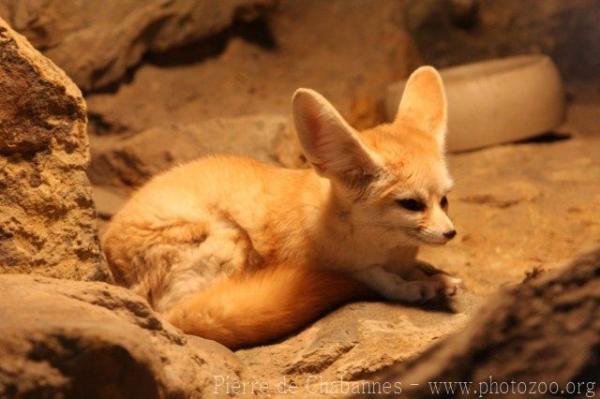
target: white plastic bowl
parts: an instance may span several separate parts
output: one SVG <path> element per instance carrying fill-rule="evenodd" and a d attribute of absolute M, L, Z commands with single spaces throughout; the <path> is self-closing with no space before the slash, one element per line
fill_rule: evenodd
<path fill-rule="evenodd" d="M 448 103 L 449 127 L 447 141 L 448 151 L 461 151 L 524 139 L 546 132 L 560 125 L 565 119 L 565 101 L 564 90 L 558 70 L 549 57 L 537 56 L 521 56 L 469 64 L 440 70 L 446 91 Z M 386 100 L 386 116 L 390 121 L 394 119 L 405 81 L 389 85 Z"/>

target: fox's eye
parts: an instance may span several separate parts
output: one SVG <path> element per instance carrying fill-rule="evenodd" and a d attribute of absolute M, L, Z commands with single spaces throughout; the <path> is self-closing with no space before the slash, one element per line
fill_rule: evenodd
<path fill-rule="evenodd" d="M 408 198 L 410 199 L 402 199 L 396 200 L 397 203 L 404 208 L 410 211 L 419 212 L 417 211 L 422 211 L 426 208 L 425 204 L 421 201 L 416 199 Z"/>
<path fill-rule="evenodd" d="M 444 209 L 446 209 L 448 206 L 448 200 L 446 196 L 443 196 L 441 200 L 440 201 L 440 206 Z"/>

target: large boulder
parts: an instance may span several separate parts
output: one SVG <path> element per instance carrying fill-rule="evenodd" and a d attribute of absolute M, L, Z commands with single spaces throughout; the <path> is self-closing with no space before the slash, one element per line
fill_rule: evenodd
<path fill-rule="evenodd" d="M 15 29 L 23 34 L 40 50 L 68 73 L 83 91 L 104 87 L 123 78 L 128 69 L 135 66 L 147 52 L 161 52 L 199 40 L 221 32 L 231 24 L 233 19 L 245 11 L 250 14 L 254 6 L 268 4 L 270 0 L 228 0 L 222 1 L 201 0 L 154 0 L 141 2 L 137 0 L 66 0 L 54 2 L 35 0 L 5 0 L 0 3 L 0 16 L 6 19 Z"/>
<path fill-rule="evenodd" d="M 39 53 L 21 36 L 13 31 L 4 20 L 0 20 L 0 210 L 0 272 L 34 272 L 50 276 L 79 279 L 106 279 L 108 274 L 97 236 L 94 206 L 91 197 L 91 189 L 85 172 L 89 159 L 88 140 L 86 130 L 86 106 L 79 90 L 60 69 Z"/>
<path fill-rule="evenodd" d="M 144 300 L 126 289 L 98 282 L 80 282 L 21 275 L 0 276 L 0 375 L 0 397 L 9 398 L 198 398 L 216 395 L 215 389 L 224 381 L 237 383 L 244 370 L 232 352 L 217 343 L 192 336 L 185 336 L 164 321 L 152 311 Z"/>
<path fill-rule="evenodd" d="M 524 284 L 506 291 L 486 305 L 462 332 L 441 342 L 413 361 L 399 366 L 392 367 L 377 376 L 378 382 L 401 383 L 402 395 L 411 398 L 430 398 L 434 393 L 447 398 L 453 397 L 499 395 L 510 397 L 542 396 L 547 397 L 596 397 L 600 392 L 598 383 L 600 364 L 600 247 L 567 265 L 564 269 L 530 280 Z M 374 395 L 362 395 L 366 398 Z"/>

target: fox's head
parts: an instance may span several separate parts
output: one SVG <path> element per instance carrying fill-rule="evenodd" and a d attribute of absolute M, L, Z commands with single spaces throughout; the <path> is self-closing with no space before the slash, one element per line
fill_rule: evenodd
<path fill-rule="evenodd" d="M 315 91 L 307 89 L 298 89 L 293 98 L 293 112 L 296 129 L 306 157 L 318 174 L 331 180 L 333 189 L 333 206 L 340 207 L 340 212 L 357 228 L 368 229 L 392 246 L 399 241 L 404 242 L 435 244 L 443 244 L 457 235 L 453 225 L 447 214 L 448 206 L 447 194 L 452 186 L 452 180 L 447 169 L 444 152 L 447 127 L 447 105 L 442 81 L 438 72 L 433 67 L 420 67 L 409 77 L 394 121 L 359 133 L 349 125 L 326 99 Z"/>

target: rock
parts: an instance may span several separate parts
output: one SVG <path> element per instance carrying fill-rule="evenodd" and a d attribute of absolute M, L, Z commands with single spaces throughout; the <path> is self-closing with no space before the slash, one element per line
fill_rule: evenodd
<path fill-rule="evenodd" d="M 112 217 L 124 204 L 131 192 L 130 190 L 117 189 L 117 188 L 109 186 L 93 186 L 92 195 L 97 211 L 98 229 L 99 236 L 102 236 L 109 221 Z"/>
<path fill-rule="evenodd" d="M 92 192 L 92 196 L 97 210 L 97 214 L 100 219 L 106 220 L 113 216 L 116 210 L 120 209 L 126 200 L 126 196 L 110 187 L 94 186 Z"/>
<path fill-rule="evenodd" d="M 8 0 L 0 4 L 0 13 L 15 29 L 23 34 L 40 50 L 69 74 L 79 87 L 86 91 L 105 87 L 122 79 L 128 70 L 138 64 L 144 55 L 150 52 L 161 52 L 195 42 L 220 33 L 228 27 L 237 16 L 251 13 L 255 7 L 268 5 L 269 0 L 228 0 L 224 1 L 196 0 L 152 0 L 141 3 L 135 0 L 87 0 L 83 2 L 76 0 L 68 0 L 59 2 Z"/>
<path fill-rule="evenodd" d="M 564 134 L 599 135 L 600 133 L 598 126 L 600 126 L 600 113 L 597 112 L 600 106 L 600 80 L 592 81 L 583 81 L 571 84 L 568 88 L 568 95 L 570 102 L 567 112 L 567 122 L 557 131 Z"/>
<path fill-rule="evenodd" d="M 179 163 L 190 161 L 209 154 L 232 154 L 252 157 L 261 161 L 281 166 L 293 168 L 304 164 L 302 153 L 293 133 L 288 127 L 287 119 L 277 115 L 255 115 L 247 117 L 213 119 L 202 123 L 182 125 L 174 124 L 150 129 L 126 138 L 119 136 L 98 137 L 95 142 L 89 174 L 93 182 L 97 184 L 139 186 L 150 177 Z"/>
<path fill-rule="evenodd" d="M 86 130 L 86 107 L 79 90 L 62 71 L 31 47 L 27 40 L 13 31 L 4 21 L 0 21 L 0 210 L 0 272 L 23 273 L 33 272 L 50 276 L 78 279 L 106 279 L 109 273 L 97 239 L 94 205 L 91 199 L 90 186 L 85 173 L 89 158 L 88 140 Z"/>
<path fill-rule="evenodd" d="M 319 392 L 319 383 L 330 381 L 360 381 L 389 365 L 405 361 L 424 351 L 437 340 L 461 328 L 471 313 L 472 305 L 479 299 L 465 294 L 449 307 L 435 306 L 427 310 L 398 304 L 380 303 L 355 303 L 346 306 L 321 319 L 295 336 L 277 344 L 238 351 L 236 353 L 249 368 L 255 376 L 269 382 L 269 386 L 277 387 L 276 382 L 283 377 L 293 382 L 304 395 Z"/>
<path fill-rule="evenodd" d="M 409 0 L 404 10 L 404 19 L 417 44 L 425 62 L 440 67 L 493 58 L 510 56 L 520 54 L 546 54 L 556 62 L 563 77 L 566 81 L 597 79 L 596 71 L 600 68 L 600 43 L 596 39 L 600 33 L 600 28 L 597 22 L 600 17 L 600 4 L 593 0 L 582 0 L 567 2 L 560 0 L 549 0 L 541 2 L 513 0 L 458 0 L 446 1 L 424 0 Z"/>
<path fill-rule="evenodd" d="M 472 393 L 477 389 L 476 395 L 496 394 L 501 393 L 506 397 L 524 397 L 534 389 L 537 393 L 547 391 L 577 397 L 593 397 L 599 395 L 598 376 L 600 361 L 597 351 L 600 344 L 600 246 L 593 251 L 569 264 L 565 268 L 530 280 L 524 284 L 504 292 L 488 303 L 466 327 L 463 331 L 439 343 L 418 358 L 403 365 L 391 367 L 377 376 L 377 381 L 402 382 L 403 396 L 410 398 L 429 398 L 432 394 L 430 381 L 458 381 L 471 382 Z M 447 397 L 464 396 L 458 392 L 441 396 Z M 366 398 L 374 395 L 362 395 Z"/>
<path fill-rule="evenodd" d="M 155 65 L 148 63 L 138 68 L 132 80 L 121 85 L 117 93 L 93 93 L 87 99 L 94 122 L 92 131 L 103 134 L 139 132 L 160 125 L 171 123 L 196 123 L 209 119 L 269 113 L 289 115 L 292 93 L 299 87 L 309 87 L 321 91 L 356 128 L 364 128 L 383 121 L 381 102 L 385 87 L 392 82 L 406 77 L 420 62 L 411 38 L 406 33 L 401 23 L 402 2 L 383 0 L 339 0 L 331 1 L 309 0 L 300 2 L 284 0 L 256 26 L 262 41 L 253 36 L 235 35 L 230 37 L 222 52 L 202 62 L 174 62 Z"/>
<path fill-rule="evenodd" d="M 154 313 L 142 299 L 128 290 L 103 283 L 59 280 L 33 276 L 5 275 L 0 277 L 0 315 L 0 397 L 133 398 L 198 398 L 214 395 L 215 378 L 222 378 L 235 383 L 242 376 L 243 368 L 232 352 L 217 343 L 192 336 L 185 336 Z"/>

